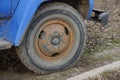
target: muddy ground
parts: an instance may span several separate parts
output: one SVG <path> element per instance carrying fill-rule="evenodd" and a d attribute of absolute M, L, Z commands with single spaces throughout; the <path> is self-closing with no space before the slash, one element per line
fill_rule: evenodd
<path fill-rule="evenodd" d="M 108 64 L 114 61 L 119 60 L 120 60 L 120 0 L 95 0 L 95 6 L 98 10 L 99 9 L 105 10 L 110 12 L 109 24 L 105 27 L 100 27 L 102 26 L 98 23 L 92 22 L 93 21 L 88 21 L 86 22 L 87 28 L 86 26 L 87 32 L 87 36 L 88 36 L 87 40 L 87 44 L 84 55 L 81 58 L 78 64 L 74 67 L 66 71 L 53 73 L 54 74 L 42 75 L 36 75 L 31 72 L 23 65 L 21 63 L 17 57 L 16 53 L 14 48 L 10 49 L 12 50 L 0 51 L 0 80 L 64 80 L 69 77 L 71 77 L 75 75 L 79 74 L 92 69 L 103 65 Z"/>

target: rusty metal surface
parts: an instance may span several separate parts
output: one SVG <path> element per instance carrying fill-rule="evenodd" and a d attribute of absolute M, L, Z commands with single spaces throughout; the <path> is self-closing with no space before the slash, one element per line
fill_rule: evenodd
<path fill-rule="evenodd" d="M 71 50 L 73 45 L 74 40 L 73 31 L 69 24 L 68 23 L 58 19 L 54 19 L 56 20 L 51 20 L 46 22 L 46 23 L 42 25 L 39 31 L 37 32 L 34 43 L 36 44 L 34 46 L 36 51 L 39 56 L 45 60 L 49 61 L 58 60 L 63 58 L 70 53 Z"/>

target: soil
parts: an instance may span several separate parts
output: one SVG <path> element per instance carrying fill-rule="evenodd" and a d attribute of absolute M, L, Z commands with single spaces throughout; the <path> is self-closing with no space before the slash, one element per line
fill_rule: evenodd
<path fill-rule="evenodd" d="M 110 14 L 109 23 L 106 27 L 101 27 L 101 24 L 95 22 L 89 21 L 86 22 L 87 28 L 87 37 L 88 35 L 87 42 L 87 47 L 86 47 L 84 55 L 83 56 L 82 55 L 80 60 L 76 66 L 68 70 L 45 75 L 36 75 L 30 71 L 21 63 L 16 54 L 15 48 L 13 47 L 12 49 L 3 51 L 0 51 L 0 80 L 65 80 L 65 79 L 76 75 L 90 70 L 97 67 L 107 64 L 108 64 L 114 61 L 120 60 L 120 27 L 119 29 L 120 23 L 120 0 L 95 0 L 95 8 L 104 10 L 109 11 Z"/>
<path fill-rule="evenodd" d="M 118 71 L 110 71 L 109 73 L 109 71 L 102 74 L 103 78 L 102 76 L 102 80 L 111 80 L 109 79 L 116 80 L 120 80 L 120 70 L 116 70 Z"/>
<path fill-rule="evenodd" d="M 120 60 L 120 47 L 114 47 L 113 49 L 109 50 L 104 50 L 103 52 L 99 52 L 91 55 L 83 55 L 82 58 L 81 58 L 79 63 L 74 67 L 70 69 L 65 71 L 59 72 L 54 73 L 45 75 L 36 75 L 28 70 L 24 65 L 23 66 L 19 60 L 17 60 L 17 55 L 16 58 L 14 54 L 14 58 L 12 57 L 13 58 L 9 58 L 11 59 L 9 63 L 9 60 L 6 60 L 8 64 L 3 63 L 5 64 L 1 67 L 0 68 L 1 69 L 0 72 L 0 80 L 64 80 L 70 77 L 73 77 L 74 76 L 90 70 L 96 68 L 100 66 L 104 66 L 103 65 L 111 63 L 115 61 Z M 14 49 L 15 48 L 13 48 L 12 53 Z M 11 56 L 13 56 L 12 54 Z M 8 57 L 10 57 L 9 55 Z"/>
<path fill-rule="evenodd" d="M 112 71 L 107 71 L 101 74 L 98 75 L 100 76 L 93 78 L 88 79 L 90 80 L 120 80 L 120 69 Z"/>

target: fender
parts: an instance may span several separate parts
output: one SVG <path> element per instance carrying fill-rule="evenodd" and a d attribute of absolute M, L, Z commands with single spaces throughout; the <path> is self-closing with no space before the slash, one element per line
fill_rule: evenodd
<path fill-rule="evenodd" d="M 21 43 L 23 39 L 28 28 L 31 21 L 35 14 L 38 9 L 38 7 L 46 0 L 20 0 L 19 4 L 14 14 L 9 22 L 7 27 L 6 29 L 6 33 L 3 35 L 5 35 L 5 39 L 13 43 L 14 46 L 19 46 Z M 88 19 L 89 19 L 92 13 L 93 8 L 94 4 L 94 0 L 89 0 L 89 8 Z"/>
<path fill-rule="evenodd" d="M 23 38 L 23 36 L 27 30 L 30 23 L 34 15 L 38 8 L 41 4 L 42 3 L 46 0 L 20 0 L 20 1 L 16 10 L 10 21 L 9 20 L 8 25 L 6 29 L 7 29 L 5 35 L 5 39 L 13 43 L 14 46 L 19 46 Z"/>

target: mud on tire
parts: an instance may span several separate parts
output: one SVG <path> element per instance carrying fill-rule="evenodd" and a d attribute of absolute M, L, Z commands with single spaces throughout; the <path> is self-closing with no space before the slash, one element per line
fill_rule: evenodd
<path fill-rule="evenodd" d="M 74 66 L 79 59 L 81 54 L 82 54 L 85 43 L 85 27 L 83 18 L 80 16 L 79 12 L 70 6 L 66 4 L 62 3 L 55 2 L 53 3 L 46 3 L 42 5 L 32 21 L 32 22 L 26 35 L 22 44 L 16 49 L 19 57 L 23 64 L 29 69 L 37 74 L 41 74 L 50 73 L 52 72 L 64 70 Z"/>

